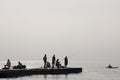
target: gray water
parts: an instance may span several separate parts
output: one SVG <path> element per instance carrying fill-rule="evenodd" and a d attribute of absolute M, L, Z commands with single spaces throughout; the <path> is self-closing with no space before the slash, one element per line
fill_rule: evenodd
<path fill-rule="evenodd" d="M 120 80 L 120 68 L 116 69 L 107 69 L 105 68 L 110 62 L 92 62 L 88 61 L 90 62 L 85 61 L 87 62 L 81 61 L 72 61 L 69 63 L 69 67 L 81 67 L 83 68 L 83 72 L 81 73 L 76 74 L 60 75 L 37 75 L 27 76 L 15 78 L 1 78 L 0 80 Z M 42 61 L 20 61 L 24 64 L 27 65 L 28 68 L 35 68 L 42 67 L 43 63 Z M 5 61 L 0 61 L 0 68 L 4 67 L 2 66 L 7 62 Z M 110 63 L 114 65 L 114 66 L 118 66 L 118 68 L 120 64 L 118 63 L 112 62 Z M 17 63 L 17 61 L 12 61 L 12 65 L 16 65 Z"/>

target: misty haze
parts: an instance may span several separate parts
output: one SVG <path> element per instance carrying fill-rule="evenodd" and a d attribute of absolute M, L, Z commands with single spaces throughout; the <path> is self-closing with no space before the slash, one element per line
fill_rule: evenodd
<path fill-rule="evenodd" d="M 15 61 L 21 60 L 23 61 L 27 60 L 28 61 L 37 61 L 42 60 L 42 58 L 46 53 L 47 55 L 49 60 L 51 60 L 52 55 L 54 54 L 61 59 L 63 59 L 65 55 L 66 56 L 72 61 L 76 60 L 81 61 L 95 61 L 93 60 L 100 61 L 120 61 L 120 7 L 120 1 L 118 0 L 44 0 L 18 0 L 1 0 L 0 3 L 0 59 L 1 61 L 5 61 L 8 59 Z"/>

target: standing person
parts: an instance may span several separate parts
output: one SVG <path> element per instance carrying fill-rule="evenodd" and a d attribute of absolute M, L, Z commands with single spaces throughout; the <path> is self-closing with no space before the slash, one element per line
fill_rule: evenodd
<path fill-rule="evenodd" d="M 65 67 L 66 68 L 68 64 L 68 60 L 67 55 L 64 59 L 64 63 Z"/>
<path fill-rule="evenodd" d="M 55 55 L 53 55 L 52 60 L 52 68 L 54 68 L 56 58 Z"/>
<path fill-rule="evenodd" d="M 47 68 L 47 58 L 46 53 L 43 58 L 44 64 L 44 68 Z"/>

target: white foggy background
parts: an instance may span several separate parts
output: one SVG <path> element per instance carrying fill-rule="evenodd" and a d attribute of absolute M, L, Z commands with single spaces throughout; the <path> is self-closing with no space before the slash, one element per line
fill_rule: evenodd
<path fill-rule="evenodd" d="M 48 60 L 51 60 L 52 55 L 55 54 L 57 58 L 62 59 L 67 55 L 70 60 L 87 61 L 120 61 L 120 0 L 0 0 L 0 60 L 4 61 L 8 59 L 13 60 L 32 60 L 30 61 L 38 60 L 42 60 L 42 58 L 46 53 L 48 57 Z"/>

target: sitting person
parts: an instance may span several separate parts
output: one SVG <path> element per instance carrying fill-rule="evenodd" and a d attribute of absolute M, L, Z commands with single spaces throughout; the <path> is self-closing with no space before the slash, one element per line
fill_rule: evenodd
<path fill-rule="evenodd" d="M 14 66 L 13 69 L 25 69 L 26 67 L 26 65 L 21 65 L 23 64 L 19 61 L 17 66 Z"/>
<path fill-rule="evenodd" d="M 108 68 L 112 68 L 111 63 L 110 65 L 109 63 Z"/>
<path fill-rule="evenodd" d="M 56 66 L 57 68 L 61 68 L 61 65 L 58 58 L 56 61 Z"/>
<path fill-rule="evenodd" d="M 50 62 L 47 62 L 47 67 L 51 67 Z"/>
<path fill-rule="evenodd" d="M 23 66 L 21 62 L 19 61 L 17 66 L 21 67 L 22 66 Z"/>
<path fill-rule="evenodd" d="M 9 59 L 8 58 L 6 65 L 5 64 L 3 69 L 10 69 L 11 65 L 11 63 Z"/>

